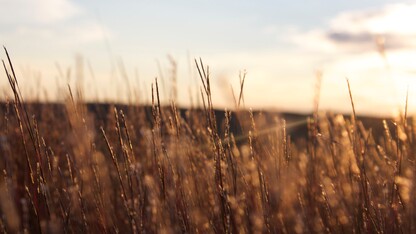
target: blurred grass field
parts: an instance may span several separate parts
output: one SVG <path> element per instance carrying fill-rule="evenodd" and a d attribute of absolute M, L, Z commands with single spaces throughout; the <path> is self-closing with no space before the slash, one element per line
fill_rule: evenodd
<path fill-rule="evenodd" d="M 0 231 L 4 233 L 416 233 L 415 167 L 416 138 L 416 124 L 406 111 L 396 119 L 383 119 L 360 118 L 355 115 L 353 97 L 354 90 L 350 90 L 352 109 L 350 116 L 319 112 L 317 101 L 315 112 L 308 116 L 287 119 L 288 115 L 257 112 L 239 108 L 243 95 L 243 81 L 239 95 L 235 96 L 236 109 L 232 111 L 215 111 L 210 85 L 209 69 L 200 61 L 195 61 L 201 80 L 201 108 L 180 109 L 172 100 L 170 105 L 161 105 L 157 80 L 152 84 L 151 95 L 152 105 L 93 105 L 85 102 L 69 88 L 65 104 L 37 104 L 24 101 L 10 58 L 3 63 L 14 97 L 0 104 L 0 167 L 2 171 L 0 178 Z"/>

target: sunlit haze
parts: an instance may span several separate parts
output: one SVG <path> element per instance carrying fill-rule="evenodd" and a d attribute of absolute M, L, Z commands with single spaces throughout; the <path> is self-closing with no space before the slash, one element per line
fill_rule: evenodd
<path fill-rule="evenodd" d="M 416 114 L 416 1 L 367 0 L 339 1 L 316 0 L 312 1 L 184 1 L 140 1 L 0 0 L 0 43 L 8 49 L 15 67 L 20 84 L 27 100 L 34 97 L 48 101 L 62 100 L 67 92 L 67 83 L 72 87 L 81 86 L 86 100 L 104 102 L 127 102 L 134 97 L 134 101 L 145 103 L 150 99 L 150 87 L 156 76 L 160 82 L 162 99 L 167 100 L 173 97 L 173 69 L 176 65 L 178 97 L 177 102 L 182 106 L 197 105 L 201 85 L 193 60 L 201 58 L 210 68 L 214 104 L 219 108 L 232 108 L 234 104 L 232 91 L 239 93 L 239 74 L 246 72 L 246 81 L 244 89 L 244 107 L 308 113 L 312 110 L 317 80 L 316 73 L 322 72 L 319 109 L 347 113 L 351 111 L 346 78 L 350 82 L 356 109 L 359 114 L 382 115 L 392 115 L 404 110 L 407 89 L 409 93 L 409 112 Z M 1 72 L 2 99 L 10 93 L 5 73 Z M 6 59 L 2 51 L 1 58 Z"/>

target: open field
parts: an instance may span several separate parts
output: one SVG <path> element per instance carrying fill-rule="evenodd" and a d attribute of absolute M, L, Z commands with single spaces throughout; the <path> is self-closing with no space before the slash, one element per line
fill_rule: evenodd
<path fill-rule="evenodd" d="M 6 233 L 26 232 L 37 233 L 218 233 L 410 233 L 416 232 L 416 204 L 414 183 L 415 179 L 416 125 L 405 113 L 401 118 L 386 120 L 356 117 L 354 113 L 350 116 L 316 112 L 308 116 L 287 115 L 236 109 L 234 113 L 215 110 L 211 99 L 210 78 L 201 61 L 198 67 L 201 78 L 203 106 L 199 109 L 180 110 L 173 102 L 170 106 L 160 106 L 157 82 L 152 87 L 152 106 L 86 104 L 72 95 L 62 105 L 25 103 L 20 93 L 18 83 L 10 64 L 7 72 L 14 99 L 0 104 L 0 167 L 3 173 L 0 178 L 0 231 Z"/>

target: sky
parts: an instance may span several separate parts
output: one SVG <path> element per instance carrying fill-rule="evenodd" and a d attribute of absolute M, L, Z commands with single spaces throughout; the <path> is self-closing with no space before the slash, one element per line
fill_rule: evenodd
<path fill-rule="evenodd" d="M 12 58 L 25 99 L 36 98 L 43 100 L 63 100 L 67 95 L 67 84 L 75 89 L 81 87 L 84 98 L 88 101 L 113 102 L 127 102 L 132 100 L 143 103 L 149 102 L 152 82 L 157 78 L 161 86 L 161 96 L 166 101 L 174 98 L 173 86 L 177 88 L 176 102 L 183 107 L 200 103 L 199 91 L 201 84 L 195 68 L 194 59 L 202 59 L 210 68 L 214 104 L 219 108 L 234 108 L 233 93 L 239 94 L 239 74 L 246 74 L 244 93 L 244 107 L 307 113 L 313 110 L 318 81 L 317 74 L 322 74 L 320 81 L 319 109 L 347 113 L 352 112 L 346 80 L 350 82 L 356 110 L 359 114 L 380 115 L 392 115 L 404 110 L 406 93 L 409 92 L 409 112 L 416 114 L 416 1 L 362 0 L 254 1 L 244 0 L 236 1 L 200 0 L 154 1 L 100 0 L 78 1 L 62 0 L 0 0 L 0 43 L 7 48 Z M 1 97 L 11 93 L 4 72 L 0 72 Z M 0 52 L 0 57 L 4 59 L 6 54 Z"/>

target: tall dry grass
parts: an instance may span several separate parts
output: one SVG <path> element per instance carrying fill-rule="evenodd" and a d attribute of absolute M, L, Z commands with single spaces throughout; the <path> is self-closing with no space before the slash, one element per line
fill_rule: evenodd
<path fill-rule="evenodd" d="M 69 88 L 67 102 L 63 105 L 33 107 L 23 100 L 12 63 L 8 55 L 8 61 L 2 62 L 15 98 L 1 104 L 0 133 L 1 167 L 0 186 L 0 231 L 6 233 L 30 232 L 36 233 L 261 233 L 416 233 L 415 169 L 416 125 L 405 116 L 394 122 L 394 128 L 385 120 L 383 134 L 375 135 L 356 118 L 354 110 L 351 119 L 338 115 L 318 113 L 318 102 L 315 113 L 307 120 L 308 132 L 303 140 L 292 141 L 285 120 L 275 117 L 276 128 L 270 129 L 260 115 L 239 108 L 243 98 L 244 77 L 240 82 L 241 88 L 236 104 L 237 114 L 226 111 L 224 124 L 218 124 L 212 99 L 209 70 L 201 61 L 195 61 L 201 80 L 202 109 L 189 109 L 183 116 L 174 102 L 169 106 L 161 106 L 158 80 L 152 84 L 152 108 L 130 105 L 123 109 L 115 107 L 96 115 L 91 114 L 82 100 L 76 99 Z M 235 122 L 237 117 L 241 134 L 235 135 L 230 126 Z M 353 107 L 353 94 L 350 89 L 351 102 Z"/>

